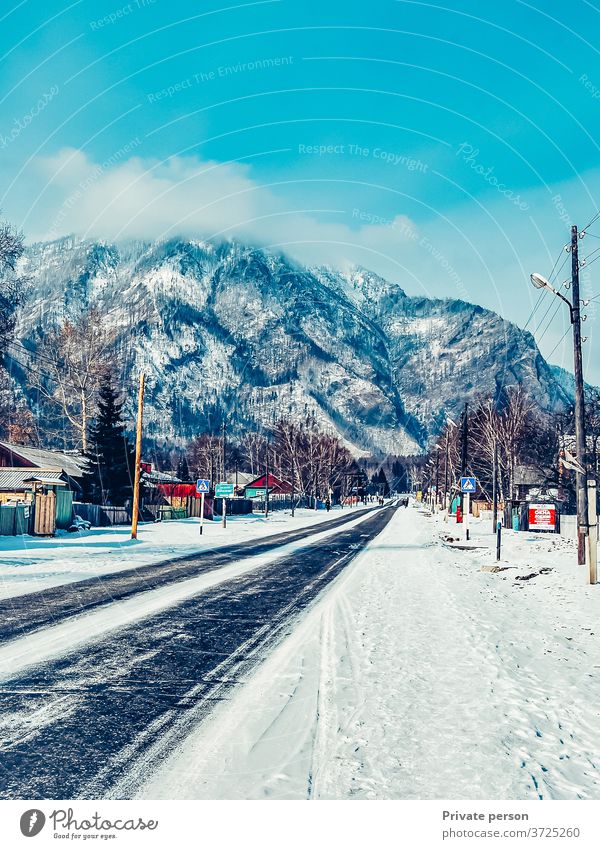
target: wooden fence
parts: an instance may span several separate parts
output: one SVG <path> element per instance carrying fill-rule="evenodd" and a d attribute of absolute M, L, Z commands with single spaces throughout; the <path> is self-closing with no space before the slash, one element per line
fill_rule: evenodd
<path fill-rule="evenodd" d="M 122 506 L 100 505 L 78 502 L 73 502 L 73 509 L 74 513 L 83 519 L 90 522 L 94 527 L 104 527 L 127 524 L 131 523 L 131 513 L 129 509 Z"/>

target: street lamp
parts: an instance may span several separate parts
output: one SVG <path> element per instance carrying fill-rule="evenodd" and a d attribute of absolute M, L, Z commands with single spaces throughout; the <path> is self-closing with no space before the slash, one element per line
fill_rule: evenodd
<path fill-rule="evenodd" d="M 570 247 L 572 262 L 571 284 L 572 288 L 572 303 L 543 276 L 537 272 L 530 275 L 532 285 L 537 289 L 546 289 L 566 303 L 569 309 L 570 320 L 573 330 L 575 393 L 575 422 L 577 459 L 581 466 L 581 471 L 576 471 L 578 542 L 578 561 L 580 565 L 585 565 L 585 537 L 588 536 L 588 544 L 596 546 L 596 539 L 592 541 L 588 533 L 588 504 L 586 454 L 584 391 L 582 356 L 581 322 L 579 280 L 578 237 L 577 226 L 573 225 L 571 229 L 571 242 Z M 591 568 L 595 561 L 590 548 L 589 562 Z M 590 580 L 592 583 L 592 576 L 590 571 Z M 593 583 L 597 579 L 593 576 Z"/>
<path fill-rule="evenodd" d="M 571 323 L 575 322 L 573 314 L 574 308 L 573 304 L 554 287 L 550 283 L 544 276 L 536 272 L 535 272 L 530 275 L 530 279 L 534 287 L 538 289 L 547 289 L 566 303 L 569 309 Z"/>

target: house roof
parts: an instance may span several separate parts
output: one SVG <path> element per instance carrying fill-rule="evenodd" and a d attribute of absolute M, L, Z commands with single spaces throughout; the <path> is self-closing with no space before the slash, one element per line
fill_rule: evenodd
<path fill-rule="evenodd" d="M 268 485 L 270 493 L 279 494 L 289 494 L 292 490 L 291 484 L 285 481 L 280 480 L 273 475 L 269 474 L 268 479 Z M 266 482 L 267 478 L 264 474 L 247 483 L 245 488 L 263 488 L 267 485 Z"/>
<path fill-rule="evenodd" d="M 55 469 L 43 469 L 32 472 L 31 468 L 20 468 L 6 467 L 0 469 L 0 491 L 24 491 L 32 488 L 31 484 L 34 482 L 43 482 L 54 485 L 65 485 L 65 481 L 60 479 Z"/>
<path fill-rule="evenodd" d="M 545 485 L 546 481 L 551 480 L 553 472 L 551 468 L 541 468 L 526 464 L 517 464 L 514 470 L 514 484 L 520 486 L 541 486 Z"/>
<path fill-rule="evenodd" d="M 244 487 L 250 484 L 256 477 L 251 473 L 237 471 L 237 483 L 239 487 Z M 227 475 L 227 482 L 236 484 L 236 473 L 234 472 Z"/>
<path fill-rule="evenodd" d="M 36 468 L 61 470 L 71 477 L 78 478 L 82 477 L 84 472 L 84 459 L 79 455 L 72 455 L 57 451 L 35 448 L 27 446 L 22 446 L 0 441 L 0 448 L 9 454 L 11 458 L 12 467 L 18 467 L 19 461 L 31 464 Z"/>
<path fill-rule="evenodd" d="M 174 484 L 181 483 L 181 480 L 174 474 L 166 472 L 161 472 L 157 470 L 154 470 L 150 472 L 142 472 L 141 478 L 148 484 Z"/>

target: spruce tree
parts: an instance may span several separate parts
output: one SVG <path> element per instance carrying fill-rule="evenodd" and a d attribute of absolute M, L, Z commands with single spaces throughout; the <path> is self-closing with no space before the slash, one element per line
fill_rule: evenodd
<path fill-rule="evenodd" d="M 84 496 L 94 503 L 102 504 L 123 505 L 132 497 L 132 487 L 135 462 L 135 456 L 133 448 L 125 433 L 122 412 L 124 400 L 120 399 L 114 384 L 113 376 L 109 373 L 103 380 L 99 392 L 98 415 L 89 435 L 89 447 L 86 455 L 87 467 L 83 480 Z"/>
<path fill-rule="evenodd" d="M 386 474 L 382 466 L 376 479 L 378 490 L 384 497 L 388 497 L 390 493 L 390 489 Z"/>

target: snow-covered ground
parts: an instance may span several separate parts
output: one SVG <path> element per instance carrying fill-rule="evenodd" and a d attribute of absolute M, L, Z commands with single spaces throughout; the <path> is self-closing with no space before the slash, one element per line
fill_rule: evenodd
<path fill-rule="evenodd" d="M 223 546 L 309 526 L 339 516 L 352 510 L 357 514 L 365 508 L 361 505 L 343 510 L 335 509 L 329 514 L 324 510 L 297 509 L 293 519 L 289 511 L 272 512 L 266 521 L 262 514 L 227 518 L 227 528 L 222 528 L 220 521 L 205 521 L 203 535 L 199 534 L 199 519 L 194 519 L 139 525 L 137 540 L 132 540 L 129 526 L 93 529 L 89 532 L 75 533 L 60 532 L 55 538 L 38 538 L 25 535 L 16 537 L 0 537 L 0 598 L 11 597 L 45 589 L 54 586 L 158 562 L 170 558 L 205 551 L 212 551 Z"/>
<path fill-rule="evenodd" d="M 140 792 L 144 798 L 521 799 L 600 799 L 600 624 L 600 586 L 587 587 L 583 568 L 577 566 L 574 544 L 555 535 L 505 532 L 500 572 L 495 569 L 495 539 L 488 521 L 472 522 L 472 548 L 468 551 L 450 547 L 460 528 L 417 507 L 399 510 L 385 530 L 361 553 L 244 685 L 176 748 Z"/>

